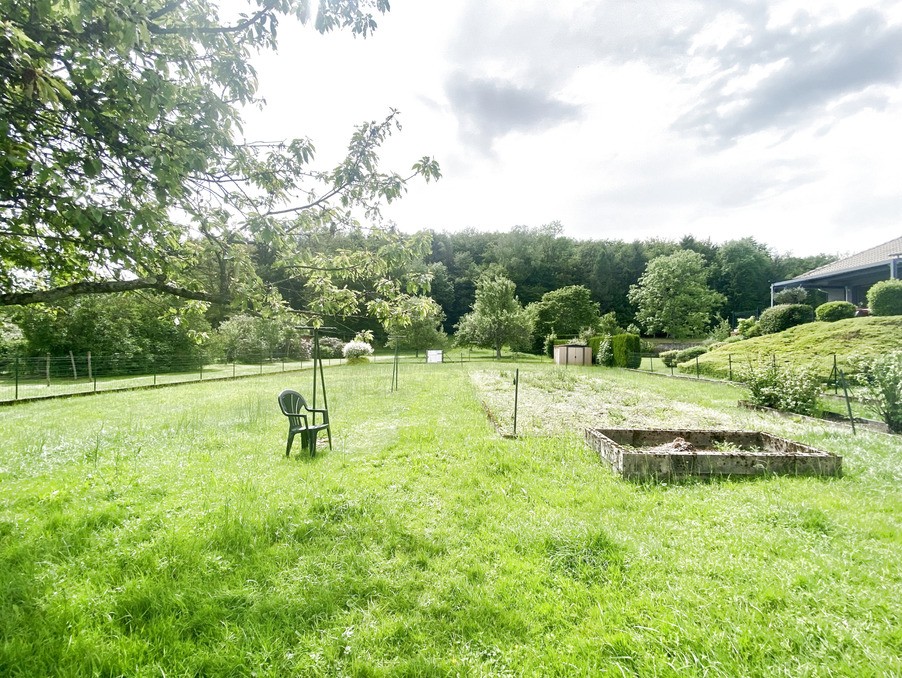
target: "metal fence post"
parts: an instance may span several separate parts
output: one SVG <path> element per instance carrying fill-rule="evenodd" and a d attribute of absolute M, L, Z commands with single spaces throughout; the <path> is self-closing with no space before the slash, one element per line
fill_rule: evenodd
<path fill-rule="evenodd" d="M 199 372 L 199 380 L 203 381 L 203 361 L 201 361 Z"/>
<path fill-rule="evenodd" d="M 19 380 L 19 359 L 18 354 L 15 359 L 15 366 L 14 370 L 15 378 L 15 385 L 14 400 L 18 400 Z"/>
<path fill-rule="evenodd" d="M 695 357 L 696 375 L 697 379 L 701 378 L 700 377 L 700 373 L 699 362 L 698 356 Z"/>
<path fill-rule="evenodd" d="M 516 438 L 517 426 L 518 400 L 519 380 L 519 370 L 518 367 L 515 371 L 514 383 L 515 387 L 514 412 L 513 415 L 513 434 Z"/>
<path fill-rule="evenodd" d="M 729 381 L 733 381 L 732 360 L 732 355 L 728 353 L 728 379 Z"/>
<path fill-rule="evenodd" d="M 847 383 L 843 372 L 839 371 L 839 378 L 842 382 L 848 414 L 854 436 L 856 434 L 855 419 L 852 412 L 851 403 L 848 392 Z"/>

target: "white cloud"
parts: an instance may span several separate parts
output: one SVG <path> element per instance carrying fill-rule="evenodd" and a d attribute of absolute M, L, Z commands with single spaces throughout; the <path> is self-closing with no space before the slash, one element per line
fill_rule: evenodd
<path fill-rule="evenodd" d="M 896 178 L 902 142 L 897 123 L 902 117 L 902 11 L 899 3 L 847 2 L 838 3 L 683 1 L 508 3 L 492 0 L 446 3 L 439 14 L 430 3 L 396 0 L 373 37 L 363 41 L 342 33 L 325 36 L 284 26 L 280 53 L 257 61 L 266 111 L 248 114 L 248 137 L 312 136 L 325 165 L 337 161 L 354 124 L 401 109 L 404 130 L 386 146 L 385 162 L 402 170 L 423 154 L 436 155 L 446 176 L 437 184 L 411 186 L 409 195 L 385 212 L 404 229 L 506 228 L 561 220 L 568 235 L 597 238 L 709 237 L 716 241 L 752 236 L 778 250 L 803 254 L 857 250 L 897 237 L 902 229 L 902 191 Z"/>

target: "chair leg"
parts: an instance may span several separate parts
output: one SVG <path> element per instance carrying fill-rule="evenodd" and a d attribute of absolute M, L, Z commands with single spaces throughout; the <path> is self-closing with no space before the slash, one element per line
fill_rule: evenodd
<path fill-rule="evenodd" d="M 286 457 L 289 457 L 293 441 L 294 436 L 294 432 L 289 432 L 287 441 L 286 452 Z"/>
<path fill-rule="evenodd" d="M 317 431 L 312 432 L 308 433 L 309 437 L 309 452 L 311 457 L 314 457 L 316 455 L 317 437 Z"/>
<path fill-rule="evenodd" d="M 332 450 L 332 440 L 331 431 L 330 427 L 327 427 L 326 430 L 328 437 L 329 449 Z"/>

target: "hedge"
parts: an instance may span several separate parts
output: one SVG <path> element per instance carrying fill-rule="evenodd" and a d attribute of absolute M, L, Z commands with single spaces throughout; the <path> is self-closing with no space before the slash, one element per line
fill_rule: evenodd
<path fill-rule="evenodd" d="M 624 333 L 612 336 L 612 342 L 614 358 L 614 366 L 636 369 L 641 365 L 641 339 L 637 334 Z"/>

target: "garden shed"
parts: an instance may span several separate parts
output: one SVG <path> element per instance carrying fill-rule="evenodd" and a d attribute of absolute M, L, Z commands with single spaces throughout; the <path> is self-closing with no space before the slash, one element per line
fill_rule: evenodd
<path fill-rule="evenodd" d="M 562 365 L 592 365 L 592 351 L 589 346 L 576 344 L 564 344 L 554 346 L 554 358 L 555 364 Z"/>

